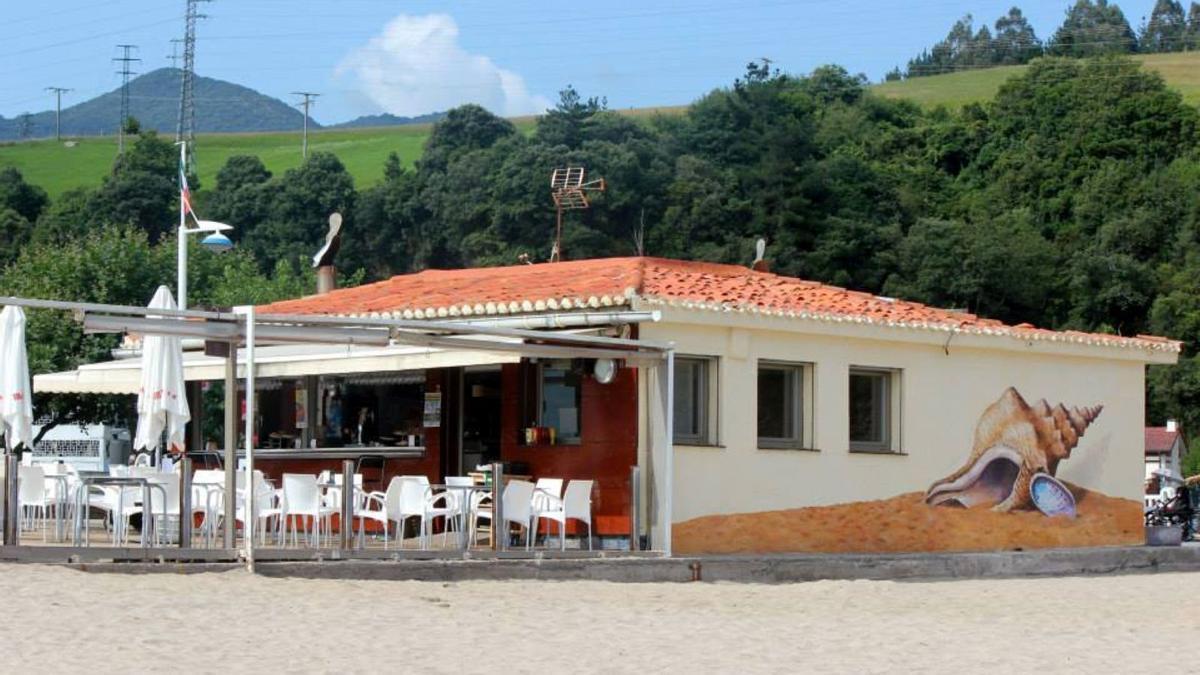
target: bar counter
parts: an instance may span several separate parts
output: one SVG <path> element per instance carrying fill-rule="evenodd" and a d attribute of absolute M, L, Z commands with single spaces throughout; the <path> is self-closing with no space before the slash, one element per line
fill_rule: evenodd
<path fill-rule="evenodd" d="M 390 459 L 419 459 L 425 457 L 425 448 L 421 446 L 407 446 L 403 447 L 387 446 L 354 446 L 350 447 L 308 448 L 270 448 L 254 449 L 255 460 L 298 460 L 309 459 L 320 460 L 357 459 L 364 456 L 379 457 Z M 245 449 L 240 449 L 237 454 L 239 458 L 245 458 Z"/>

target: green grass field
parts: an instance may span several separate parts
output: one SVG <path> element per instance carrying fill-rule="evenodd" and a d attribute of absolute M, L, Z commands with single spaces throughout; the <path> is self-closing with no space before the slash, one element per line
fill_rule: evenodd
<path fill-rule="evenodd" d="M 1001 67 L 911 79 L 904 81 L 879 84 L 872 89 L 885 97 L 910 99 L 925 107 L 945 106 L 955 108 L 967 103 L 982 101 L 992 98 L 1004 82 L 1025 70 L 1026 66 L 1007 66 Z M 1161 74 L 1169 86 L 1179 91 L 1191 105 L 1200 105 L 1200 52 L 1140 55 L 1133 57 L 1147 68 Z"/>
<path fill-rule="evenodd" d="M 44 188 L 53 199 L 67 190 L 78 187 L 95 187 L 110 168 L 116 153 L 117 140 L 113 137 L 87 137 L 73 140 L 74 146 L 47 140 L 0 144 L 0 167 L 13 166 L 19 169 L 28 181 Z M 420 156 L 432 125 L 424 125 L 316 131 L 310 133 L 310 151 L 328 151 L 337 155 L 354 178 L 358 188 L 370 186 L 382 178 L 384 163 L 389 153 L 396 152 L 408 167 Z M 197 164 L 202 189 L 215 186 L 215 174 L 230 156 L 242 154 L 257 155 L 276 176 L 301 164 L 301 132 L 286 132 L 225 134 L 200 134 L 197 139 Z M 621 110 L 621 114 L 642 118 L 658 114 L 679 114 L 685 107 L 667 107 Z M 529 133 L 533 128 L 536 117 L 528 116 L 511 119 L 521 132 Z"/>
<path fill-rule="evenodd" d="M 75 140 L 73 147 L 50 140 L 44 140 L 0 145 L 0 166 L 16 166 L 28 181 L 47 190 L 52 198 L 71 188 L 96 186 L 111 166 L 116 153 L 116 139 L 109 137 L 88 137 Z M 429 124 L 386 128 L 323 131 L 310 133 L 310 151 L 328 151 L 336 153 L 360 186 L 373 183 L 381 178 L 385 159 L 390 152 L 397 152 L 408 165 L 419 157 L 429 132 Z M 197 138 L 197 166 L 202 187 L 214 187 L 216 173 L 230 156 L 241 154 L 257 155 L 275 175 L 301 164 L 301 133 L 207 134 Z"/>

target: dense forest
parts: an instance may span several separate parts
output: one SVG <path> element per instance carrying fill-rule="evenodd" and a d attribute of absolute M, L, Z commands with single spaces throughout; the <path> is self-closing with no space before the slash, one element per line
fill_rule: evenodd
<path fill-rule="evenodd" d="M 555 220 L 547 179 L 555 166 L 581 165 L 610 185 L 589 211 L 569 213 L 564 241 L 566 258 L 642 254 L 748 264 L 758 237 L 765 237 L 775 272 L 966 310 L 1007 321 L 1124 334 L 1157 333 L 1187 342 L 1180 366 L 1151 370 L 1149 396 L 1151 422 L 1174 416 L 1200 429 L 1200 285 L 1200 153 L 1197 110 L 1128 58 L 1040 58 L 984 105 L 930 111 L 870 94 L 862 78 L 830 65 L 798 77 L 751 64 L 742 78 L 697 100 L 684 113 L 639 120 L 606 110 L 603 100 L 582 97 L 570 87 L 527 135 L 476 105 L 459 106 L 435 125 L 423 154 L 411 170 L 395 155 L 381 169 L 384 181 L 360 191 L 335 155 L 314 152 L 301 167 L 275 177 L 254 157 L 233 157 L 197 196 L 201 214 L 234 224 L 239 247 L 222 257 L 198 250 L 192 255 L 194 303 L 225 305 L 299 295 L 313 287 L 306 259 L 322 239 L 328 213 L 341 210 L 348 224 L 339 266 L 357 282 L 430 267 L 515 264 L 520 256 L 547 259 Z M 156 284 L 173 278 L 176 157 L 170 143 L 145 133 L 97 189 L 71 191 L 53 203 L 11 169 L 0 173 L 1 293 L 144 304 Z M 35 369 L 64 368 L 104 354 L 103 336 L 83 336 L 75 326 L 31 318 L 31 358 Z"/>
<path fill-rule="evenodd" d="M 889 80 L 943 74 L 965 69 L 1024 64 L 1040 56 L 1089 57 L 1108 54 L 1153 53 L 1180 52 L 1200 48 L 1200 3 L 1192 2 L 1186 14 L 1179 0 L 1157 0 L 1151 14 L 1136 33 L 1119 6 L 1106 0 L 1077 0 L 1067 11 L 1063 23 L 1046 43 L 1039 39 L 1019 8 L 1015 7 L 995 21 L 991 30 L 986 24 L 975 29 L 973 16 L 968 15 L 956 22 L 942 41 L 910 60 L 905 70 L 895 69 L 885 77 Z"/>

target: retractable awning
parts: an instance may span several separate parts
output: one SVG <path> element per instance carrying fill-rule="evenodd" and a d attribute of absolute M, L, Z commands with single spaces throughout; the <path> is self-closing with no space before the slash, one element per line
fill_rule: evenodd
<path fill-rule="evenodd" d="M 520 353 L 461 349 L 447 349 L 401 345 L 382 347 L 366 347 L 354 345 L 332 345 L 300 344 L 257 347 L 255 351 L 256 370 L 258 378 L 285 378 L 301 376 L 388 372 L 510 363 L 519 363 Z M 140 384 L 141 358 L 128 358 L 82 366 L 76 370 L 34 376 L 33 388 L 36 393 L 52 393 L 137 394 Z M 208 356 L 201 352 L 184 352 L 184 376 L 187 381 L 221 380 L 224 376 L 225 358 Z M 238 358 L 238 378 L 244 377 L 245 350 L 241 349 Z"/>

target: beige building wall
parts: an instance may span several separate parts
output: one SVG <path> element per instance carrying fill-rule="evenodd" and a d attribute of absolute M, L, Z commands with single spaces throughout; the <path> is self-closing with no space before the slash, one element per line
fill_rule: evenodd
<path fill-rule="evenodd" d="M 1150 355 L 1136 350 L 925 331 L 667 308 L 662 323 L 642 325 L 640 338 L 674 343 L 678 354 L 719 357 L 718 444 L 712 447 L 676 446 L 674 465 L 674 523 L 706 515 L 742 513 L 890 498 L 903 493 L 922 491 L 963 464 L 971 452 L 974 428 L 981 414 L 1011 385 L 1032 405 L 1040 399 L 1069 406 L 1105 406 L 1057 473 L 1059 478 L 1108 495 L 1140 501 L 1143 484 L 1144 371 L 1146 361 L 1172 362 L 1175 355 Z M 813 450 L 758 449 L 756 428 L 757 366 L 759 359 L 812 364 L 812 442 Z M 849 452 L 848 375 L 851 365 L 900 369 L 900 453 L 886 455 Z"/>

